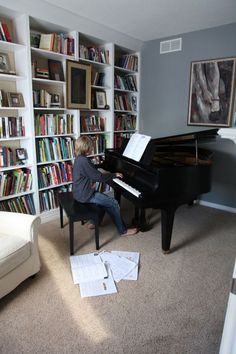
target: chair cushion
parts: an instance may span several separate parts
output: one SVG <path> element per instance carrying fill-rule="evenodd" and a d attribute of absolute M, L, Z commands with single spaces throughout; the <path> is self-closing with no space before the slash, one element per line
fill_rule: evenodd
<path fill-rule="evenodd" d="M 30 241 L 28 241 L 18 236 L 11 236 L 3 234 L 0 234 L 0 246 L 1 244 L 0 251 L 0 278 L 2 277 L 14 269 L 30 257 L 31 252 L 31 248 Z"/>

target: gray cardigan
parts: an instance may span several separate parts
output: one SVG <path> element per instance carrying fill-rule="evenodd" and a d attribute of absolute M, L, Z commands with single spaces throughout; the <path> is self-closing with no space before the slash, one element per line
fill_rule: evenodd
<path fill-rule="evenodd" d="M 114 173 L 102 173 L 98 171 L 93 163 L 87 157 L 82 155 L 78 155 L 75 160 L 73 168 L 73 193 L 74 199 L 80 202 L 89 202 L 89 200 L 95 192 L 95 189 L 91 187 L 94 182 L 109 182 L 117 175 Z"/>

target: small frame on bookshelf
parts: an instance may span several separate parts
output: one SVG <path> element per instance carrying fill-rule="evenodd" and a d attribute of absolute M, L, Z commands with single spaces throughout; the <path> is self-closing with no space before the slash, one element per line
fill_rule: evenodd
<path fill-rule="evenodd" d="M 27 150 L 23 148 L 17 148 L 16 151 L 16 156 L 17 162 L 21 163 L 19 164 L 24 164 L 28 156 L 27 155 Z"/>
<path fill-rule="evenodd" d="M 60 94 L 52 94 L 51 97 L 51 102 L 50 106 L 55 107 L 60 107 L 61 105 L 61 99 Z"/>
<path fill-rule="evenodd" d="M 20 93 L 11 92 L 7 92 L 7 96 L 8 106 L 11 107 L 24 107 L 24 102 L 23 95 Z"/>
<path fill-rule="evenodd" d="M 64 81 L 64 76 L 62 64 L 61 62 L 56 60 L 48 59 L 49 76 L 50 80 L 60 81 Z"/>
<path fill-rule="evenodd" d="M 107 109 L 107 105 L 106 94 L 104 91 L 96 91 L 96 108 L 98 108 Z"/>
<path fill-rule="evenodd" d="M 2 53 L 1 51 L 0 56 L 0 74 L 10 74 L 14 75 L 16 74 L 15 71 L 11 70 L 10 64 L 9 57 L 7 53 Z"/>
<path fill-rule="evenodd" d="M 67 67 L 66 65 L 67 72 L 67 76 L 66 74 L 67 80 L 67 107 L 73 109 L 82 109 L 80 108 L 90 109 L 91 101 L 91 66 L 89 65 L 82 64 L 78 62 L 67 60 Z"/>

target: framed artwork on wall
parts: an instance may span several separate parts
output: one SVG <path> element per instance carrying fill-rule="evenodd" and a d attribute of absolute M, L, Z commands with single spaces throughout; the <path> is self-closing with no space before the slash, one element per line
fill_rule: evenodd
<path fill-rule="evenodd" d="M 221 58 L 223 59 L 218 59 L 195 61 L 191 63 L 189 95 L 188 118 L 188 125 L 192 125 L 222 127 L 229 127 L 231 124 L 235 86 L 235 58 Z"/>
<path fill-rule="evenodd" d="M 91 103 L 91 66 L 89 65 L 82 64 L 78 62 L 67 60 L 67 78 L 66 82 L 67 86 L 67 107 L 73 109 L 82 109 L 80 108 L 90 109 Z"/>

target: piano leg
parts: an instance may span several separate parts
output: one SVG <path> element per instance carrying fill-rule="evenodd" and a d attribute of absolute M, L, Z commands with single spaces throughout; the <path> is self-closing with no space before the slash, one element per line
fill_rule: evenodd
<path fill-rule="evenodd" d="M 173 207 L 171 208 L 161 209 L 161 222 L 162 242 L 162 249 L 164 254 L 165 254 L 169 253 L 170 249 L 171 240 L 172 234 L 173 225 L 175 212 L 177 208 L 178 207 Z"/>
<path fill-rule="evenodd" d="M 141 208 L 135 207 L 135 214 L 133 220 L 133 225 L 137 227 L 141 232 L 145 232 L 150 230 L 151 228 L 150 224 L 149 226 L 146 220 L 146 212 L 145 208 Z"/>

